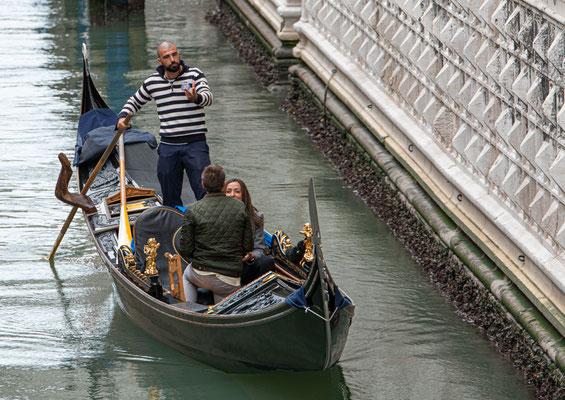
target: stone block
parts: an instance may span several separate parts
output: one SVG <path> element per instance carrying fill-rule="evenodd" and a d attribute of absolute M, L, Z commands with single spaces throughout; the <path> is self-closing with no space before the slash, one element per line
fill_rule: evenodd
<path fill-rule="evenodd" d="M 359 59 L 365 62 L 367 62 L 367 56 L 369 52 L 373 47 L 375 45 L 373 41 L 367 37 L 363 37 L 362 42 L 360 46 L 358 51 L 358 55 Z"/>
<path fill-rule="evenodd" d="M 551 177 L 556 183 L 563 192 L 565 192 L 565 150 L 561 149 L 558 152 L 558 153 L 550 167 L 549 172 Z"/>
<path fill-rule="evenodd" d="M 562 89 L 557 86 L 552 86 L 549 91 L 549 93 L 543 102 L 541 107 L 543 113 L 551 122 L 556 123 L 557 121 L 557 93 Z"/>
<path fill-rule="evenodd" d="M 541 115 L 541 108 L 543 101 L 543 96 L 542 77 L 536 74 L 532 74 L 532 83 L 526 94 L 526 98 L 529 104 Z"/>
<path fill-rule="evenodd" d="M 369 65 L 377 76 L 381 77 L 385 68 L 385 67 L 390 59 L 390 56 L 384 51 L 383 51 L 379 48 L 377 48 L 379 49 L 374 51 L 373 55 L 375 58 L 374 62 L 370 63 Z"/>
<path fill-rule="evenodd" d="M 362 19 L 369 25 L 374 28 L 376 24 L 376 18 L 377 12 L 376 7 L 374 2 L 370 1 L 366 2 L 365 3 L 364 1 L 365 5 L 359 14 Z"/>
<path fill-rule="evenodd" d="M 467 28 L 461 25 L 456 31 L 451 40 L 448 44 L 450 43 L 453 49 L 459 54 L 463 56 L 464 54 L 464 50 L 468 40 L 468 35 Z"/>
<path fill-rule="evenodd" d="M 480 47 L 482 40 L 482 36 L 475 31 L 473 31 L 469 36 L 465 45 L 463 49 L 463 53 L 467 60 L 476 66 L 475 58 Z"/>
<path fill-rule="evenodd" d="M 431 95 L 429 100 L 422 111 L 422 116 L 426 122 L 430 125 L 432 125 L 437 114 L 440 108 L 440 105 L 437 99 L 432 95 Z"/>
<path fill-rule="evenodd" d="M 433 31 L 433 22 L 436 16 L 436 10 L 435 12 L 434 2 L 429 2 L 429 3 L 420 20 L 420 21 L 427 32 L 432 33 Z"/>
<path fill-rule="evenodd" d="M 441 107 L 437 113 L 433 121 L 433 128 L 436 134 L 444 145 L 448 146 L 451 144 L 457 128 L 457 116 L 449 108 L 445 107 Z"/>
<path fill-rule="evenodd" d="M 491 129 L 495 130 L 495 124 L 501 112 L 501 104 L 500 99 L 495 96 L 490 96 L 490 97 L 485 107 L 484 111 L 482 115 L 482 121 Z"/>
<path fill-rule="evenodd" d="M 481 151 L 484 146 L 484 139 L 478 135 L 473 135 L 469 142 L 464 150 L 464 155 L 467 160 L 473 165 L 474 165 Z"/>
<path fill-rule="evenodd" d="M 476 87 L 478 86 L 474 80 L 473 79 L 470 79 L 466 80 L 459 93 L 459 99 L 460 103 L 467 106 L 473 96 L 476 92 Z"/>
<path fill-rule="evenodd" d="M 550 28 L 549 24 L 545 21 L 541 23 L 539 29 L 538 27 L 538 32 L 534 39 L 532 44 L 534 50 L 543 60 L 547 60 L 547 52 L 549 47 L 550 41 Z"/>
<path fill-rule="evenodd" d="M 528 68 L 523 68 L 518 76 L 514 82 L 512 86 L 512 91 L 524 101 L 527 101 L 527 94 L 530 88 L 530 83 L 529 72 Z"/>
<path fill-rule="evenodd" d="M 485 23 L 490 25 L 491 23 L 491 18 L 493 14 L 497 9 L 499 5 L 499 1 L 497 0 L 485 0 L 482 4 L 479 9 L 479 16 Z"/>
<path fill-rule="evenodd" d="M 404 98 L 406 98 L 409 90 L 411 86 L 410 85 L 413 79 L 412 80 L 412 75 L 407 71 L 405 71 L 398 85 L 398 93 Z"/>
<path fill-rule="evenodd" d="M 512 11 L 507 19 L 504 24 L 505 30 L 509 37 L 514 40 L 518 40 L 520 28 L 520 18 L 523 11 L 520 6 L 516 6 Z"/>
<path fill-rule="evenodd" d="M 510 163 L 507 157 L 499 152 L 495 160 L 492 164 L 487 176 L 497 187 L 501 187 L 508 170 Z"/>
<path fill-rule="evenodd" d="M 518 39 L 525 47 L 529 48 L 533 48 L 534 33 L 535 29 L 535 24 L 534 20 L 532 16 L 527 16 L 518 33 Z"/>
<path fill-rule="evenodd" d="M 467 146 L 473 135 L 472 129 L 468 124 L 462 123 L 459 127 L 456 133 L 453 138 L 452 143 L 453 148 L 460 154 L 464 156 L 465 149 Z"/>
<path fill-rule="evenodd" d="M 399 49 L 402 54 L 407 57 L 412 48 L 414 44 L 420 38 L 416 38 L 412 31 L 410 29 L 404 39 L 400 45 Z"/>
<path fill-rule="evenodd" d="M 556 237 L 557 241 L 559 242 L 563 240 L 561 231 L 563 230 L 563 226 L 565 223 L 565 209 L 563 205 L 558 200 L 554 199 L 552 202 L 545 215 L 543 216 L 541 225 L 543 230 L 550 236 Z"/>
<path fill-rule="evenodd" d="M 508 8 L 508 1 L 503 0 L 498 3 L 498 5 L 494 11 L 491 16 L 490 21 L 491 26 L 495 27 L 500 33 L 504 35 L 506 34 L 505 23 L 509 17 Z"/>
<path fill-rule="evenodd" d="M 418 95 L 421 90 L 421 86 L 417 80 L 413 80 L 411 85 L 406 95 L 405 99 L 409 105 L 410 104 L 413 107 L 416 99 Z"/>
<path fill-rule="evenodd" d="M 412 17 L 414 20 L 418 20 L 424 14 L 426 2 L 419 0 L 411 0 L 409 1 L 413 4 L 409 7 L 409 12 Z"/>
<path fill-rule="evenodd" d="M 491 59 L 494 52 L 491 48 L 489 40 L 481 39 L 481 44 L 474 58 L 475 64 L 477 66 L 485 72 L 487 71 L 487 64 Z"/>
<path fill-rule="evenodd" d="M 391 39 L 390 42 L 395 48 L 400 49 L 402 44 L 406 37 L 409 33 L 409 29 L 404 25 L 400 23 L 395 33 Z"/>
<path fill-rule="evenodd" d="M 530 177 L 522 173 L 523 179 L 518 188 L 515 194 L 517 203 L 528 215 L 530 211 L 530 205 L 535 197 L 536 191 L 536 184 L 534 180 Z"/>
<path fill-rule="evenodd" d="M 546 175 L 550 175 L 549 173 L 550 167 L 553 163 L 557 155 L 557 150 L 552 144 L 547 141 L 543 141 L 537 152 L 535 156 L 535 163 Z"/>
<path fill-rule="evenodd" d="M 501 187 L 503 191 L 512 201 L 516 201 L 516 197 L 515 194 L 518 188 L 521 181 L 520 170 L 516 165 L 512 163 L 509 167 L 502 183 Z"/>
<path fill-rule="evenodd" d="M 482 118 L 485 107 L 488 101 L 488 95 L 483 87 L 479 87 L 476 91 L 473 96 L 469 101 L 468 110 L 479 120 L 483 119 Z"/>
<path fill-rule="evenodd" d="M 453 74 L 453 67 L 451 63 L 445 63 L 435 78 L 435 82 L 442 90 L 446 91 L 447 89 L 448 82 Z"/>
<path fill-rule="evenodd" d="M 408 57 L 412 63 L 416 64 L 422 53 L 422 49 L 426 48 L 425 47 L 425 46 L 420 38 L 417 38 L 413 44 L 411 48 L 407 54 Z"/>
<path fill-rule="evenodd" d="M 557 114 L 557 122 L 559 125 L 561 129 L 565 130 L 565 103 L 561 108 Z"/>
<path fill-rule="evenodd" d="M 562 31 L 558 31 L 547 52 L 547 57 L 549 61 L 561 74 L 565 73 L 563 62 L 565 58 L 565 36 Z"/>
<path fill-rule="evenodd" d="M 535 165 L 535 157 L 538 151 L 539 147 L 543 141 L 542 136 L 542 132 L 538 128 L 532 127 L 528 132 L 520 145 L 520 153 L 534 165 Z"/>
<path fill-rule="evenodd" d="M 437 37 L 439 38 L 441 42 L 449 46 L 451 45 L 451 42 L 458 27 L 458 21 L 454 17 L 450 17 L 445 24 L 442 29 L 438 33 Z"/>
<path fill-rule="evenodd" d="M 392 71 L 392 72 L 388 78 L 388 82 L 390 86 L 390 88 L 395 94 L 398 90 L 398 87 L 402 79 L 405 69 L 400 65 L 396 63 L 395 62 L 395 67 Z"/>
<path fill-rule="evenodd" d="M 490 143 L 486 142 L 485 143 L 476 160 L 475 163 L 476 168 L 486 177 L 487 177 L 492 166 L 496 158 L 497 152 Z"/>
<path fill-rule="evenodd" d="M 498 78 L 499 83 L 507 90 L 511 90 L 513 84 L 519 74 L 520 68 L 519 60 L 513 56 L 509 56 L 508 60 L 502 69 Z"/>
<path fill-rule="evenodd" d="M 382 34 L 383 34 L 393 18 L 388 12 L 381 9 L 382 11 L 380 17 L 380 18 L 377 23 L 375 28 L 376 28 L 377 33 Z"/>
<path fill-rule="evenodd" d="M 511 129 L 514 122 L 513 113 L 513 109 L 506 106 L 502 106 L 503 110 L 499 115 L 494 125 L 496 131 L 507 143 L 509 140 L 509 133 Z"/>
<path fill-rule="evenodd" d="M 508 134 L 508 142 L 518 153 L 520 150 L 520 146 L 523 141 L 526 134 L 525 125 L 520 120 L 516 119 L 513 124 Z"/>
<path fill-rule="evenodd" d="M 464 79 L 463 78 L 463 73 L 459 70 L 455 70 L 455 71 L 447 83 L 447 91 L 453 99 L 458 100 L 459 100 L 459 94 L 463 86 Z"/>
<path fill-rule="evenodd" d="M 565 247 L 565 222 L 560 228 L 557 235 L 556 240 L 562 247 Z"/>
<path fill-rule="evenodd" d="M 539 187 L 532 201 L 529 206 L 530 211 L 529 214 L 540 227 L 542 226 L 542 221 L 544 216 L 548 210 L 552 202 L 551 196 L 548 195 L 544 188 Z"/>
<path fill-rule="evenodd" d="M 391 42 L 392 37 L 394 36 L 401 25 L 399 22 L 398 22 L 393 18 L 392 18 L 389 23 L 384 30 L 382 34 L 385 39 L 389 42 Z"/>
<path fill-rule="evenodd" d="M 441 38 L 441 33 L 448 22 L 449 21 L 449 17 L 447 13 L 446 13 L 442 10 L 440 10 L 433 20 L 432 33 L 436 38 Z"/>
<path fill-rule="evenodd" d="M 502 70 L 503 64 L 503 54 L 498 48 L 491 57 L 488 62 L 486 66 L 486 72 L 493 80 L 497 81 Z"/>
<path fill-rule="evenodd" d="M 419 94 L 414 103 L 414 107 L 418 113 L 418 114 L 422 115 L 423 112 L 430 99 L 430 95 L 431 96 L 429 92 L 426 88 L 422 88 L 422 89 Z"/>

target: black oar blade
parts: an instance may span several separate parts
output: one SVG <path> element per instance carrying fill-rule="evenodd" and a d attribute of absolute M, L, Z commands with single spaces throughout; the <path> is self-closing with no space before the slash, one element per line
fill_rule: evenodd
<path fill-rule="evenodd" d="M 315 191 L 313 179 L 312 177 L 309 184 L 309 209 L 310 219 L 312 227 L 313 237 L 313 241 L 316 246 L 321 246 L 321 236 L 317 208 Z"/>

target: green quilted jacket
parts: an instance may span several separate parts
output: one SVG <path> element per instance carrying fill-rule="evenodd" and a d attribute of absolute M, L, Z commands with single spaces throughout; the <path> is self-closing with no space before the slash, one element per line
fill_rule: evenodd
<path fill-rule="evenodd" d="M 199 270 L 213 272 L 232 277 L 240 277 L 242 269 L 242 257 L 253 249 L 254 243 L 249 217 L 244 205 L 241 201 L 227 196 L 223 193 L 212 193 L 206 195 L 203 199 L 189 206 L 185 214 L 180 241 L 180 254 L 185 258 L 191 258 L 193 267 Z"/>

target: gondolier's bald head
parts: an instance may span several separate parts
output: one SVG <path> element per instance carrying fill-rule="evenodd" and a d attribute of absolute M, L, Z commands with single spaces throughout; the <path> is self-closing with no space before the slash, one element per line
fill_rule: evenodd
<path fill-rule="evenodd" d="M 157 49 L 158 58 L 157 60 L 166 72 L 167 78 L 173 79 L 177 77 L 181 72 L 180 56 L 178 51 L 175 45 L 172 42 L 166 41 L 160 44 Z"/>
<path fill-rule="evenodd" d="M 201 176 L 202 184 L 205 190 L 209 193 L 221 193 L 225 185 L 225 173 L 223 168 L 218 164 L 214 163 L 204 168 Z"/>
<path fill-rule="evenodd" d="M 176 45 L 173 43 L 169 41 L 163 41 L 157 48 L 157 52 L 158 58 L 161 58 L 161 51 L 166 50 L 167 50 L 173 47 L 176 49 Z"/>

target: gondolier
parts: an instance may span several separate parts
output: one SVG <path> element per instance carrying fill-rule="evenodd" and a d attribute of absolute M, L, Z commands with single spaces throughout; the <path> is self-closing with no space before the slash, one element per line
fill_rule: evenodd
<path fill-rule="evenodd" d="M 207 127 L 206 129 L 204 107 L 212 104 L 213 97 L 204 74 L 197 68 L 186 65 L 180 58 L 180 54 L 173 43 L 166 41 L 158 46 L 157 50 L 159 67 L 156 72 L 149 76 L 134 95 L 129 98 L 119 114 L 117 129 L 126 129 L 125 116 L 129 113 L 135 114 L 151 99 L 155 100 L 160 121 L 160 135 L 161 139 L 158 151 L 159 155 L 157 172 L 162 191 L 164 204 L 170 206 L 183 206 L 181 197 L 183 174 L 185 170 L 196 200 L 200 199 L 206 194 L 201 185 L 201 174 L 204 168 L 210 164 L 209 150 L 206 140 Z"/>

